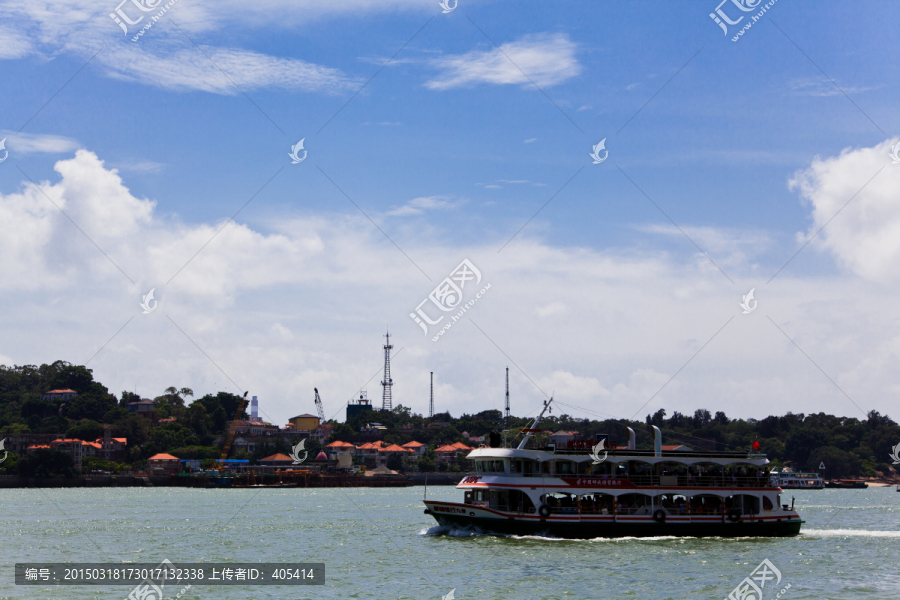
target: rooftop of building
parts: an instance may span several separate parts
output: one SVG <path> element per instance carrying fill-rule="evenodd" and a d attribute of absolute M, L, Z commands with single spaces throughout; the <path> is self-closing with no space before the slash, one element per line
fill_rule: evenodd
<path fill-rule="evenodd" d="M 293 461 L 292 457 L 286 455 L 281 453 L 277 453 L 270 456 L 260 459 L 260 461 Z"/>
<path fill-rule="evenodd" d="M 391 444 L 387 446 L 377 450 L 380 452 L 412 452 L 412 450 L 403 447 L 396 444 Z"/>
<path fill-rule="evenodd" d="M 160 453 L 150 457 L 148 460 L 179 460 L 178 458 L 169 454 L 164 453 Z"/>

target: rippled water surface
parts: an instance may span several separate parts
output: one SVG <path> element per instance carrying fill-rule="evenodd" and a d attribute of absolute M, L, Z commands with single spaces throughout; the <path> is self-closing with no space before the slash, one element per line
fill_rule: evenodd
<path fill-rule="evenodd" d="M 126 598 L 131 588 L 120 586 L 15 587 L 13 565 L 18 562 L 179 562 L 325 562 L 327 585 L 312 587 L 230 587 L 194 586 L 183 599 L 324 598 L 437 599 L 455 588 L 456 599 L 560 598 L 723 599 L 766 558 L 783 574 L 778 588 L 769 583 L 764 590 L 768 600 L 790 583 L 783 600 L 835 598 L 900 599 L 900 494 L 892 488 L 785 492 L 783 498 L 793 496 L 806 523 L 799 537 L 782 539 L 726 539 L 658 538 L 572 541 L 530 537 L 498 537 L 438 528 L 422 509 L 423 487 L 399 489 L 247 489 L 219 490 L 168 488 L 41 489 L 0 490 L 0 525 L 2 568 L 0 596 L 55 599 Z M 450 487 L 429 487 L 429 499 L 460 500 L 461 493 Z"/>

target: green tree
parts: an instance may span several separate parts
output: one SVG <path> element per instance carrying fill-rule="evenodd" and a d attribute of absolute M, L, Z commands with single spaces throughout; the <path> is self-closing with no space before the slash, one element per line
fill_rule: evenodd
<path fill-rule="evenodd" d="M 405 466 L 403 462 L 402 457 L 397 453 L 391 453 L 387 460 L 386 464 L 387 468 L 392 470 L 401 472 L 405 471 Z"/>
<path fill-rule="evenodd" d="M 150 424 L 148 419 L 134 414 L 130 414 L 126 417 L 119 420 L 112 424 L 112 437 L 126 437 L 128 447 L 139 446 L 145 443 L 149 440 L 149 434 Z"/>
<path fill-rule="evenodd" d="M 74 439 L 78 439 L 86 441 L 93 441 L 103 437 L 104 429 L 101 424 L 93 420 L 85 419 L 73 424 L 66 432 L 66 437 Z"/>
<path fill-rule="evenodd" d="M 23 477 L 53 477 L 58 476 L 71 477 L 75 476 L 73 457 L 67 453 L 48 449 L 38 449 L 29 454 L 19 457 L 18 462 L 19 475 Z"/>

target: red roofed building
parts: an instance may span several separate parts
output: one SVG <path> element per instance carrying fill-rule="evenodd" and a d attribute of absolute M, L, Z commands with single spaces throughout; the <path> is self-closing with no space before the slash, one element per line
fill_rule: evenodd
<path fill-rule="evenodd" d="M 385 444 L 381 441 L 376 441 L 372 442 L 368 442 L 356 447 L 356 452 L 366 466 L 370 467 L 374 467 L 378 459 L 378 453 Z"/>
<path fill-rule="evenodd" d="M 348 452 L 352 449 L 357 448 L 352 443 L 340 441 L 335 441 L 325 446 L 328 448 L 330 448 L 334 451 L 339 451 Z"/>
<path fill-rule="evenodd" d="M 84 448 L 85 442 L 81 441 L 83 440 L 65 438 L 52 441 L 50 445 L 52 450 L 69 453 L 71 455 L 75 464 L 75 469 L 80 472 L 82 467 L 82 458 L 84 455 Z"/>
<path fill-rule="evenodd" d="M 413 452 L 417 458 L 425 455 L 427 451 L 428 446 L 424 444 L 417 441 L 411 441 L 401 446 Z"/>
<path fill-rule="evenodd" d="M 265 466 L 289 466 L 293 465 L 293 460 L 291 457 L 281 453 L 276 453 L 276 454 L 260 459 L 258 464 Z"/>
<path fill-rule="evenodd" d="M 161 474 L 174 475 L 180 470 L 180 461 L 178 458 L 168 454 L 162 453 L 153 456 L 148 459 L 148 468 L 153 475 Z"/>
<path fill-rule="evenodd" d="M 346 465 L 349 467 L 352 461 L 351 457 L 356 451 L 356 446 L 351 443 L 340 441 L 335 441 L 326 445 L 331 459 L 336 460 L 342 465 Z"/>
<path fill-rule="evenodd" d="M 461 443 L 458 442 L 453 444 L 441 446 L 435 450 L 436 459 L 439 461 L 449 462 L 453 460 L 458 456 L 462 454 L 466 454 L 473 449 L 472 448 Z"/>
<path fill-rule="evenodd" d="M 691 448 L 684 445 L 674 444 L 676 445 L 662 445 L 661 448 L 662 451 L 671 452 L 689 452 L 693 450 Z"/>
<path fill-rule="evenodd" d="M 410 453 L 414 451 L 403 447 L 396 444 L 391 444 L 378 449 L 378 453 Z"/>
<path fill-rule="evenodd" d="M 381 465 L 386 465 L 388 460 L 392 456 L 397 455 L 401 457 L 401 460 L 411 457 L 414 453 L 413 451 L 396 444 L 391 444 L 389 445 L 385 445 L 378 450 L 377 462 Z"/>
<path fill-rule="evenodd" d="M 78 471 L 82 469 L 82 458 L 92 457 L 121 462 L 125 460 L 127 438 L 111 438 L 108 427 L 103 438 L 100 438 L 93 442 L 89 442 L 74 438 L 58 438 L 51 441 L 49 445 L 37 444 L 28 446 L 27 451 L 31 452 L 37 449 L 50 449 L 67 453 L 71 455 Z"/>

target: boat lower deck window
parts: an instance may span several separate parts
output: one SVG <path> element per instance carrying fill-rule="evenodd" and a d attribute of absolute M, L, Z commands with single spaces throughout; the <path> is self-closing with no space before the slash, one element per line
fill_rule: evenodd
<path fill-rule="evenodd" d="M 555 466 L 555 470 L 556 474 L 566 475 L 569 474 L 576 474 L 577 464 L 570 461 L 557 461 Z"/>

